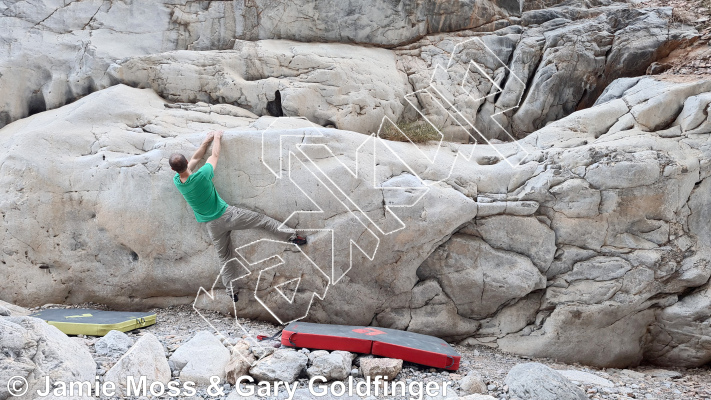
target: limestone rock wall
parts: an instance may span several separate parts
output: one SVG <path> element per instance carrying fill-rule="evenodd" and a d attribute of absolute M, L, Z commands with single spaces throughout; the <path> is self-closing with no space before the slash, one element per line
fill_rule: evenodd
<path fill-rule="evenodd" d="M 242 249 L 250 273 L 238 282 L 241 294 L 236 311 L 241 316 L 266 319 L 299 317 L 309 304 L 308 320 L 331 323 L 374 324 L 492 345 L 511 352 L 602 366 L 629 366 L 645 361 L 666 365 L 702 365 L 711 360 L 707 339 L 711 237 L 708 229 L 710 160 L 708 134 L 709 81 L 680 84 L 646 78 L 615 80 L 595 106 L 557 121 L 516 143 L 487 146 L 385 142 L 347 131 L 315 127 L 303 119 L 260 117 L 234 106 L 184 105 L 168 102 L 150 90 L 118 85 L 89 95 L 74 103 L 12 123 L 0 130 L 0 212 L 2 216 L 0 266 L 2 299 L 22 305 L 95 301 L 120 309 L 192 303 L 200 287 L 211 288 L 220 269 L 207 235 L 173 186 L 167 158 L 173 151 L 193 152 L 207 129 L 226 129 L 222 156 L 214 182 L 227 202 L 266 213 L 309 233 L 310 243 L 302 253 L 263 241 Z M 285 304 L 274 288 L 300 276 L 299 307 L 276 307 Z M 227 311 L 230 304 L 217 283 L 214 299 L 202 295 L 199 306 Z M 246 244 L 269 237 L 263 231 L 236 232 L 235 243 Z M 260 261 L 275 253 L 284 256 L 284 266 L 271 268 Z M 273 306 L 273 315 L 254 299 L 254 294 Z"/>
<path fill-rule="evenodd" d="M 262 115 L 305 117 L 315 123 L 363 133 L 376 132 L 384 115 L 395 122 L 427 118 L 451 140 L 464 142 L 487 139 L 507 140 L 523 137 L 553 121 L 593 104 L 604 88 L 616 78 L 643 74 L 648 65 L 698 38 L 698 32 L 673 20 L 670 8 L 637 8 L 623 2 L 567 2 L 563 5 L 522 12 L 519 0 L 480 0 L 454 3 L 430 0 L 399 2 L 350 2 L 345 5 L 320 1 L 290 2 L 271 0 L 258 1 L 168 2 L 77 1 L 69 3 L 54 1 L 9 2 L 0 6 L 5 28 L 0 35 L 0 91 L 7 94 L 0 103 L 0 126 L 38 112 L 62 106 L 95 91 L 120 83 L 142 88 L 151 87 L 164 98 L 182 102 L 228 103 Z"/>
<path fill-rule="evenodd" d="M 543 149 L 542 170 L 515 187 L 509 187 L 504 195 L 492 195 L 496 201 L 536 201 L 540 207 L 532 216 L 477 216 L 468 226 L 436 250 L 418 270 L 418 277 L 452 299 L 459 315 L 480 320 L 481 327 L 469 342 L 495 346 L 507 351 L 602 366 L 624 366 L 645 361 L 665 365 L 703 365 L 711 359 L 702 342 L 706 332 L 701 321 L 707 321 L 708 280 L 711 274 L 707 229 L 701 221 L 707 213 L 709 164 L 704 110 L 708 105 L 709 82 L 678 85 L 638 78 L 613 82 L 598 106 L 574 114 L 537 132 L 535 143 Z M 482 251 L 482 244 L 521 261 L 477 261 L 493 250 Z M 479 202 L 486 199 L 479 185 Z M 543 291 L 538 289 L 541 276 L 545 282 Z M 512 272 L 511 265 L 521 265 Z"/>
<path fill-rule="evenodd" d="M 48 0 L 44 1 L 7 1 L 0 4 L 3 26 L 0 36 L 0 92 L 7 94 L 0 104 L 0 126 L 37 112 L 56 108 L 112 83 L 105 74 L 111 63 L 124 58 L 177 50 L 230 50 L 238 40 L 288 39 L 306 42 L 341 42 L 390 47 L 416 40 L 429 33 L 454 31 L 489 25 L 521 14 L 519 0 L 480 0 L 452 3 L 435 0 L 413 0 L 401 2 L 377 1 L 326 2 L 313 0 L 296 2 L 279 0 L 194 2 L 190 1 L 146 1 L 95 0 L 75 1 Z"/>
<path fill-rule="evenodd" d="M 183 51 L 156 54 L 129 59 L 111 66 L 108 73 L 112 80 L 136 87 L 153 89 L 168 100 L 189 103 L 201 102 L 238 105 L 258 115 L 303 116 L 320 125 L 362 132 L 377 132 L 384 116 L 397 121 L 405 108 L 404 96 L 412 91 L 406 81 L 405 74 L 397 69 L 395 54 L 390 50 L 344 44 L 323 44 L 303 43 L 286 40 L 262 40 L 257 42 L 237 41 L 234 50 L 197 52 Z"/>
<path fill-rule="evenodd" d="M 468 31 L 428 36 L 411 44 L 389 50 L 368 48 L 351 44 L 296 43 L 288 41 L 236 41 L 232 51 L 174 52 L 129 58 L 111 65 L 107 74 L 110 80 L 141 88 L 150 87 L 168 99 L 184 102 L 230 103 L 250 110 L 259 115 L 270 115 L 266 104 L 277 101 L 285 116 L 303 116 L 315 123 L 363 133 L 378 132 L 383 115 L 394 121 L 428 120 L 450 140 L 467 142 L 494 139 L 506 141 L 522 137 L 581 108 L 592 105 L 607 85 L 619 77 L 643 75 L 650 63 L 668 55 L 675 48 L 693 42 L 698 36 L 694 30 L 672 22 L 671 9 L 630 9 L 627 4 L 592 8 L 566 6 L 557 10 L 529 11 L 516 23 L 490 33 Z"/>

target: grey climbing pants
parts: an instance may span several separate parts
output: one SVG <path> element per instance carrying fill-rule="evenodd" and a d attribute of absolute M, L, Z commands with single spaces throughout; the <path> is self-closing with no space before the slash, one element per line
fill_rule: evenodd
<path fill-rule="evenodd" d="M 206 223 L 208 233 L 212 240 L 220 260 L 221 274 L 221 279 L 228 291 L 232 288 L 231 282 L 247 272 L 238 262 L 234 260 L 237 256 L 234 246 L 231 239 L 231 231 L 258 228 L 264 229 L 273 233 L 281 240 L 285 241 L 291 238 L 293 234 L 292 232 L 279 231 L 280 222 L 266 215 L 234 206 L 229 206 L 221 217 Z M 290 229 L 285 226 L 284 229 Z"/>

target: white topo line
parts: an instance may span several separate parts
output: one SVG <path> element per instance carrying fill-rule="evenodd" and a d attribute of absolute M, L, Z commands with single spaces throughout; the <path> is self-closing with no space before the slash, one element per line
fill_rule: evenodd
<path fill-rule="evenodd" d="M 509 76 L 525 87 L 525 83 L 478 37 L 463 41 L 454 46 L 446 68 L 438 64 L 434 68 L 428 87 L 406 95 L 405 99 L 425 121 L 435 128 L 440 138 L 434 151 L 430 153 L 424 151 L 388 117 L 384 116 L 376 134 L 372 134 L 355 149 L 355 168 L 351 169 L 336 156 L 327 144 L 301 144 L 305 138 L 327 138 L 324 128 L 308 121 L 309 128 L 281 130 L 299 133 L 279 135 L 278 148 L 278 167 L 267 162 L 266 150 L 268 146 L 265 134 L 271 129 L 276 120 L 262 132 L 262 146 L 261 163 L 278 179 L 283 179 L 284 138 L 293 137 L 302 139 L 290 145 L 297 153 L 288 150 L 289 158 L 288 179 L 316 206 L 317 210 L 298 210 L 291 213 L 280 227 L 281 231 L 295 232 L 285 224 L 300 214 L 327 213 L 317 200 L 309 195 L 309 190 L 300 185 L 298 177 L 292 174 L 292 166 L 298 162 L 302 167 L 303 173 L 308 173 L 321 184 L 344 210 L 363 227 L 376 242 L 375 248 L 371 251 L 364 249 L 354 240 L 350 239 L 348 268 L 339 275 L 336 270 L 335 237 L 339 232 L 326 228 L 297 228 L 303 232 L 325 232 L 331 241 L 330 268 L 323 268 L 315 263 L 300 247 L 289 243 L 266 239 L 260 239 L 235 249 L 239 256 L 222 265 L 220 272 L 209 291 L 201 286 L 192 307 L 219 336 L 228 339 L 226 335 L 213 325 L 209 319 L 201 313 L 198 304 L 201 296 L 211 301 L 215 301 L 215 291 L 226 264 L 236 260 L 246 273 L 234 279 L 231 283 L 253 274 L 246 265 L 255 266 L 273 259 L 279 262 L 258 271 L 254 298 L 282 325 L 307 317 L 315 298 L 324 300 L 329 287 L 338 283 L 353 267 L 353 253 L 356 249 L 372 262 L 379 248 L 381 238 L 405 229 L 407 224 L 393 212 L 393 208 L 414 207 L 429 191 L 431 185 L 444 181 L 451 175 L 454 167 L 460 158 L 467 162 L 471 161 L 479 137 L 491 145 L 489 141 L 463 113 L 442 94 L 435 84 L 435 76 L 442 71 L 446 73 L 453 65 L 457 49 L 474 40 L 482 45 L 508 72 Z M 249 263 L 240 250 L 267 242 L 279 243 L 294 246 L 327 282 L 322 295 L 312 292 L 305 315 L 286 321 L 282 320 L 258 293 L 259 284 L 263 274 L 286 264 L 284 259 L 277 254 Z M 397 229 L 387 231 L 372 219 L 338 184 L 339 179 L 329 176 L 308 153 L 309 148 L 321 147 L 356 179 L 365 177 L 359 175 L 359 152 L 369 141 L 373 142 L 372 188 L 379 190 L 397 190 L 421 192 L 411 204 L 385 204 L 385 211 L 399 223 Z M 399 131 L 419 152 L 430 164 L 434 164 L 445 137 L 444 133 L 420 110 L 412 99 L 419 94 L 427 94 L 455 123 L 468 132 L 473 144 L 469 153 L 464 153 L 458 149 L 447 176 L 437 181 L 428 181 L 421 178 L 387 141 L 379 137 L 386 122 Z M 377 144 L 386 148 L 417 180 L 420 186 L 406 187 L 383 187 L 377 181 Z M 474 101 L 480 101 L 504 92 L 503 88 L 477 63 L 472 60 L 466 70 L 460 86 Z M 476 98 L 464 87 L 472 67 L 494 86 L 497 90 L 485 96 Z M 522 89 L 516 105 L 490 115 L 493 122 L 503 130 L 524 155 L 514 163 L 495 146 L 491 147 L 513 168 L 519 166 L 529 152 L 494 118 L 520 106 L 524 90 Z M 295 296 L 301 285 L 302 277 L 294 277 L 275 286 L 275 290 L 290 304 L 294 303 Z M 232 303 L 236 326 L 253 346 L 264 347 L 237 319 L 236 304 Z M 297 282 L 293 293 L 289 298 L 278 288 L 292 282 Z M 250 362 L 241 352 L 236 351 L 245 361 Z"/>

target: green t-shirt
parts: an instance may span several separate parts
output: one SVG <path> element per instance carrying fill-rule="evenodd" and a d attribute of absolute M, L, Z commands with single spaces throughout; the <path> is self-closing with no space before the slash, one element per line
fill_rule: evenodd
<path fill-rule="evenodd" d="M 181 183 L 179 174 L 176 173 L 174 177 L 174 183 L 192 209 L 198 222 L 207 222 L 219 218 L 224 213 L 228 206 L 226 202 L 222 200 L 216 190 L 212 181 L 214 174 L 213 168 L 211 164 L 207 163 L 189 176 L 185 183 Z"/>

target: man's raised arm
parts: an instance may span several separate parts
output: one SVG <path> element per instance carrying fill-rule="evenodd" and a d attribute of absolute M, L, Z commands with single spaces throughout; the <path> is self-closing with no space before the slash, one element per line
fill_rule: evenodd
<path fill-rule="evenodd" d="M 211 156 L 207 159 L 207 163 L 211 163 L 213 170 L 216 169 L 217 162 L 219 158 L 221 147 L 221 138 L 224 131 L 214 131 L 214 139 L 212 148 L 212 152 Z"/>
<path fill-rule="evenodd" d="M 190 171 L 194 171 L 195 167 L 199 161 L 203 158 L 206 151 L 210 144 L 213 140 L 215 131 L 210 131 L 206 136 L 206 137 L 191 158 L 188 163 L 188 168 Z"/>

